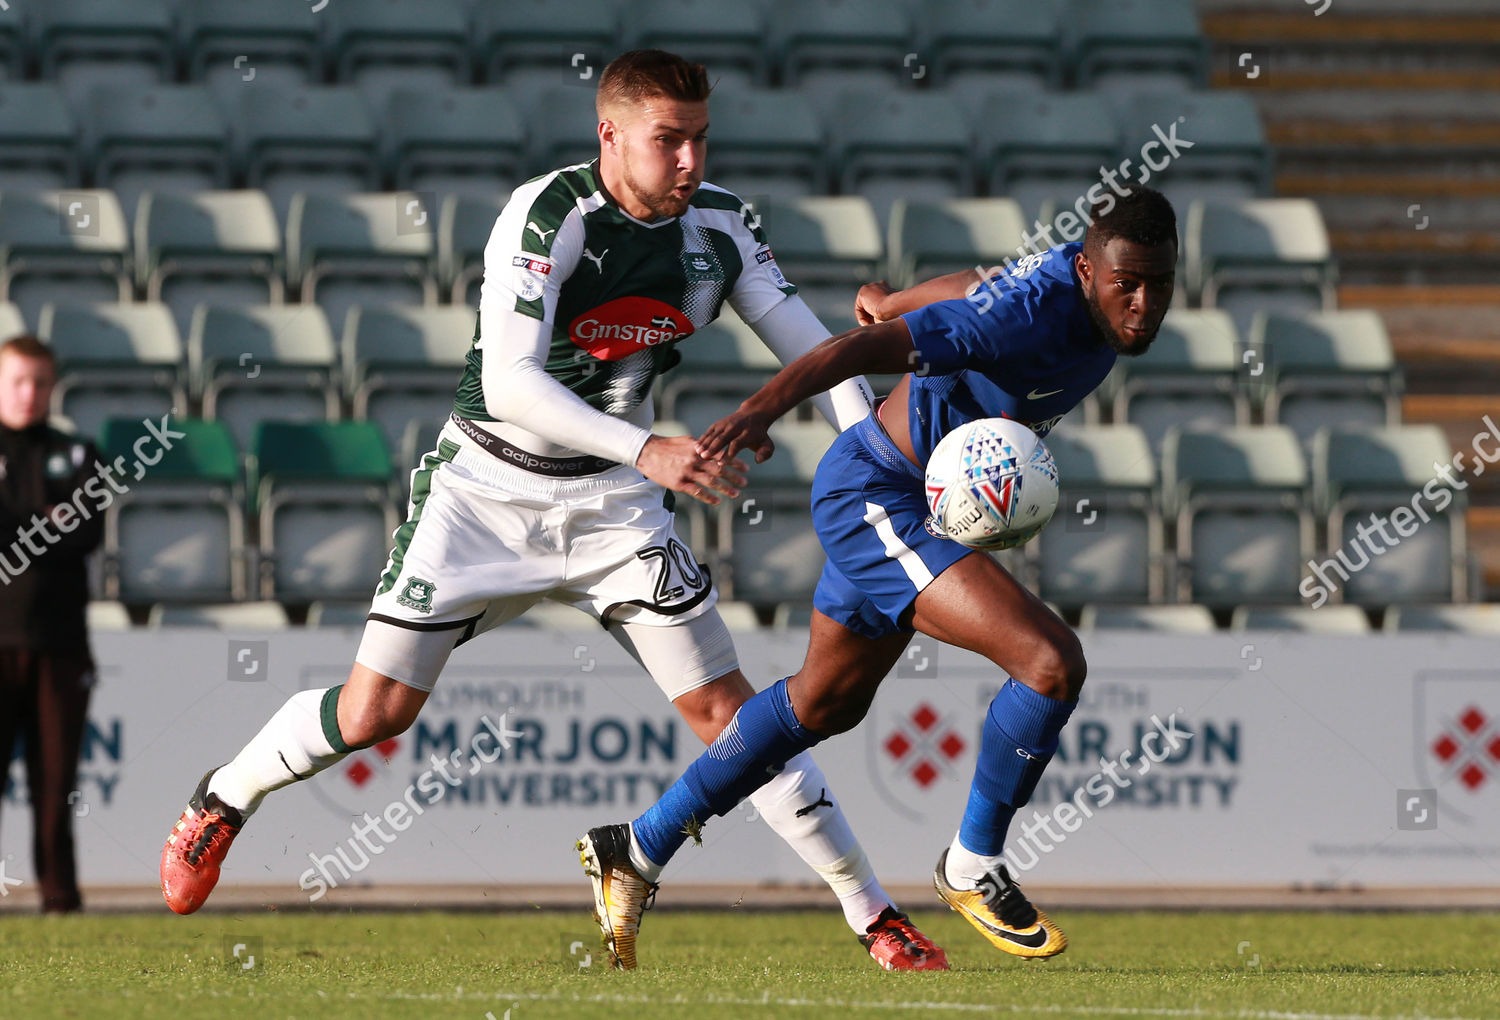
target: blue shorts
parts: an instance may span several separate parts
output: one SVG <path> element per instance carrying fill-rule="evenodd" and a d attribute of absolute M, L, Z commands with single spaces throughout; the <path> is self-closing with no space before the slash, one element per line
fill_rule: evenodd
<path fill-rule="evenodd" d="M 873 414 L 838 437 L 819 463 L 812 488 L 812 516 L 827 559 L 814 596 L 814 608 L 853 631 L 872 638 L 913 631 L 901 619 L 918 595 L 939 574 L 974 550 L 928 530 L 926 523 L 930 513 L 924 493 L 924 473 L 898 451 Z"/>

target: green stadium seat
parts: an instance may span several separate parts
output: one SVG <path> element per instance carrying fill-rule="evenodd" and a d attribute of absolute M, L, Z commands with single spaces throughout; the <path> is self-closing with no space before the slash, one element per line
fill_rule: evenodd
<path fill-rule="evenodd" d="M 525 65 L 564 68 L 579 76 L 586 74 L 590 86 L 595 84 L 606 63 L 605 54 L 618 52 L 621 26 L 617 3 L 612 0 L 477 0 L 474 6 L 474 41 L 483 59 L 485 76 L 490 82 L 499 81 L 503 75 Z M 575 53 L 584 55 L 575 61 Z"/>
<path fill-rule="evenodd" d="M 477 308 L 483 273 L 483 253 L 503 205 L 503 195 L 487 199 L 451 194 L 443 199 L 440 210 L 437 236 L 439 285 L 451 303 Z"/>
<path fill-rule="evenodd" d="M 1161 170 L 1152 170 L 1152 185 L 1161 188 L 1179 209 L 1186 209 L 1193 199 L 1232 201 L 1268 195 L 1274 191 L 1270 150 L 1255 101 L 1243 92 L 1170 90 L 1126 93 L 1115 104 L 1124 129 L 1122 153 L 1139 165 L 1143 149 L 1154 141 L 1158 143 L 1148 155 L 1154 165 L 1170 158 L 1155 128 L 1159 128 L 1169 139 L 1175 135 L 1193 145 Z"/>
<path fill-rule="evenodd" d="M 1366 606 L 1413 603 L 1464 601 L 1468 594 L 1467 542 L 1465 526 L 1466 492 L 1445 480 L 1435 467 L 1452 463 L 1453 452 L 1444 432 L 1437 424 L 1320 430 L 1313 438 L 1313 468 L 1318 512 L 1326 515 L 1330 559 L 1342 555 L 1345 561 L 1322 571 L 1323 587 L 1340 590 L 1344 601 Z M 1368 536 L 1376 526 L 1372 513 L 1391 519 L 1368 544 L 1360 539 L 1361 526 Z M 1372 554 L 1368 545 L 1375 545 L 1385 551 Z"/>
<path fill-rule="evenodd" d="M 536 95 L 534 104 L 521 99 L 521 108 L 527 112 L 530 131 L 530 174 L 539 175 L 558 168 L 588 161 L 599 156 L 600 145 L 597 133 L 598 119 L 595 106 L 595 89 L 592 81 L 572 86 L 557 86 L 522 92 L 523 96 Z"/>
<path fill-rule="evenodd" d="M 1316 204 L 1307 199 L 1278 198 L 1229 203 L 1192 202 L 1186 218 L 1184 254 L 1188 272 L 1188 291 L 1206 307 L 1223 307 L 1231 313 L 1242 331 L 1247 329 L 1254 312 L 1270 306 L 1284 312 L 1328 310 L 1336 306 L 1336 269 L 1323 219 Z"/>
<path fill-rule="evenodd" d="M 1054 195 L 1086 195 L 1090 187 L 1099 183 L 1099 167 L 1118 163 L 1119 131 L 1116 117 L 1101 97 L 1093 93 L 992 93 L 985 98 L 979 123 L 978 151 L 990 194 L 1014 197 L 1029 214 Z"/>
<path fill-rule="evenodd" d="M 1325 605 L 1315 609 L 1310 606 L 1237 606 L 1231 616 L 1230 627 L 1231 631 L 1255 631 L 1266 630 L 1333 635 L 1368 635 L 1371 631 L 1370 622 L 1364 610 L 1356 606 L 1346 605 Z"/>
<path fill-rule="evenodd" d="M 1400 397 L 1404 385 L 1382 318 L 1373 310 L 1312 312 L 1297 316 L 1260 312 L 1252 320 L 1247 344 L 1264 368 L 1262 375 L 1266 421 L 1290 425 L 1309 448 L 1313 434 L 1322 427 L 1398 425 L 1401 417 Z"/>
<path fill-rule="evenodd" d="M 1098 605 L 1091 604 L 1081 607 L 1079 625 L 1080 631 L 1107 630 L 1135 630 L 1184 634 L 1211 634 L 1216 630 L 1213 616 L 1208 608 L 1200 605 Z"/>
<path fill-rule="evenodd" d="M 97 185 L 114 189 L 127 215 L 133 214 L 138 196 L 145 190 L 188 192 L 228 186 L 230 176 L 229 131 L 205 85 L 102 86 L 90 90 L 83 120 L 84 152 Z"/>
<path fill-rule="evenodd" d="M 80 183 L 81 173 L 78 151 L 78 128 L 61 90 L 53 83 L 31 82 L 9 82 L 0 91 L 0 190 L 44 190 L 75 186 Z"/>
<path fill-rule="evenodd" d="M 782 83 L 814 89 L 831 81 L 822 75 L 829 71 L 871 71 L 895 81 L 911 82 L 920 69 L 919 56 L 906 60 L 913 47 L 909 13 L 905 6 L 892 0 L 828 0 L 814 5 L 797 0 L 774 0 L 767 16 L 771 51 L 778 56 Z"/>
<path fill-rule="evenodd" d="M 1164 525 L 1155 497 L 1157 481 L 1155 462 L 1143 431 L 1132 425 L 1070 425 L 1053 430 L 1045 441 L 1057 464 L 1060 487 L 1058 508 L 1052 523 L 1024 551 L 1043 597 L 1069 608 L 1091 602 L 1138 603 L 1160 601 L 1164 594 Z"/>
<path fill-rule="evenodd" d="M 753 204 L 753 211 L 765 231 L 784 274 L 826 324 L 851 316 L 857 287 L 879 276 L 884 258 L 881 233 L 872 205 L 860 195 L 772 200 Z"/>
<path fill-rule="evenodd" d="M 354 305 L 391 303 L 436 304 L 438 294 L 433 269 L 437 209 L 427 207 L 432 197 L 409 191 L 348 195 L 337 197 L 300 193 L 293 197 L 286 228 L 288 282 L 299 288 L 303 303 L 315 302 L 323 308 L 334 328 L 342 328 L 346 311 Z"/>
<path fill-rule="evenodd" d="M 26 56 L 27 52 L 24 19 L 25 6 L 8 4 L 0 12 L 0 79 L 18 81 L 26 75 Z"/>
<path fill-rule="evenodd" d="M 832 122 L 831 177 L 841 194 L 861 194 L 872 201 L 888 192 L 890 201 L 899 198 L 946 198 L 974 192 L 974 133 L 956 105 L 942 92 L 903 90 L 888 86 L 876 91 L 855 90 L 843 93 Z"/>
<path fill-rule="evenodd" d="M 335 374 L 336 349 L 327 318 L 317 305 L 292 305 L 229 307 L 202 305 L 196 310 L 188 340 L 189 378 L 207 419 L 225 422 L 240 445 L 248 448 L 256 422 L 268 418 L 312 420 L 337 419 L 340 411 L 340 391 Z"/>
<path fill-rule="evenodd" d="M 662 418 L 679 421 L 694 435 L 736 408 L 782 367 L 774 354 L 733 310 L 726 307 L 718 319 L 703 327 L 676 347 L 682 361 L 663 381 L 660 404 Z"/>
<path fill-rule="evenodd" d="M 1159 451 L 1166 431 L 1173 426 L 1200 428 L 1249 424 L 1249 404 L 1241 384 L 1242 367 L 1236 328 L 1227 313 L 1217 309 L 1172 309 L 1167 314 L 1147 357 L 1119 360 L 1107 383 L 1114 421 L 1131 423 L 1144 429 L 1153 450 Z"/>
<path fill-rule="evenodd" d="M 1079 87 L 1122 86 L 1138 89 L 1150 85 L 1178 84 L 1196 87 L 1208 84 L 1209 49 L 1190 0 L 1070 0 L 1062 16 L 1067 27 L 1069 56 Z"/>
<path fill-rule="evenodd" d="M 205 82 L 221 96 L 252 87 L 278 86 L 295 89 L 321 80 L 322 62 L 320 43 L 324 19 L 307 0 L 197 0 L 180 4 L 177 13 L 177 37 L 189 80 Z"/>
<path fill-rule="evenodd" d="M 369 595 L 385 561 L 390 537 L 400 522 L 393 495 L 391 458 L 378 426 L 371 422 L 297 423 L 267 421 L 256 427 L 249 475 L 260 539 L 259 597 L 285 600 L 346 599 Z"/>
<path fill-rule="evenodd" d="M 526 130 L 506 88 L 492 87 L 421 90 L 402 87 L 392 92 L 386 106 L 382 141 L 389 174 L 398 189 L 489 198 L 502 194 L 526 177 Z"/>
<path fill-rule="evenodd" d="M 736 89 L 711 97 L 711 139 L 709 147 L 709 180 L 749 200 L 771 196 L 782 198 L 826 191 L 828 186 L 827 133 L 815 111 L 796 89 Z"/>
<path fill-rule="evenodd" d="M 1015 259 L 1027 229 L 1019 204 L 1007 198 L 968 198 L 928 202 L 900 199 L 893 204 L 887 232 L 888 279 L 894 287 L 906 287 L 925 279 L 965 269 L 989 268 Z"/>
<path fill-rule="evenodd" d="M 408 475 L 420 466 L 421 457 L 438 448 L 439 437 L 447 418 L 436 420 L 422 420 L 414 419 L 408 422 L 398 449 L 399 460 L 397 465 L 398 481 L 405 487 L 410 485 Z"/>
<path fill-rule="evenodd" d="M 56 81 L 73 100 L 82 99 L 96 83 L 116 88 L 129 84 L 144 84 L 169 81 L 173 76 L 172 12 L 164 0 L 49 0 L 44 4 L 26 5 L 37 68 L 41 79 Z"/>
<path fill-rule="evenodd" d="M 1176 541 L 1179 569 L 1177 599 L 1223 609 L 1248 603 L 1279 604 L 1298 602 L 1302 568 L 1311 553 L 1314 530 L 1307 497 L 1308 470 L 1295 434 L 1283 426 L 1244 426 L 1205 430 L 1170 429 L 1165 438 L 1162 454 L 1164 511 L 1176 520 Z"/>
<path fill-rule="evenodd" d="M 279 217 L 286 216 L 292 197 L 299 191 L 332 196 L 375 189 L 380 179 L 375 123 L 359 90 L 349 86 L 310 86 L 287 88 L 268 84 L 265 88 L 243 88 L 231 99 L 226 115 L 235 132 L 235 144 L 246 186 L 266 190 Z"/>
<path fill-rule="evenodd" d="M 290 629 L 290 622 L 286 610 L 280 603 L 267 601 L 214 604 L 174 604 L 161 603 L 151 606 L 146 626 L 153 628 L 172 627 L 197 627 L 238 632 L 275 632 Z"/>
<path fill-rule="evenodd" d="M 342 338 L 341 359 L 345 374 L 345 385 L 355 419 L 378 422 L 391 449 L 398 449 L 410 420 L 443 422 L 448 416 L 475 330 L 475 313 L 471 308 L 454 306 L 422 308 L 393 305 L 380 307 L 356 306 L 349 311 Z"/>
<path fill-rule="evenodd" d="M 183 344 L 168 307 L 158 303 L 80 305 L 48 303 L 42 310 L 36 333 L 59 358 L 59 378 L 52 397 L 53 409 L 70 417 L 81 432 L 94 434 L 105 419 L 116 416 L 157 417 L 173 412 L 183 413 L 188 406 L 183 371 L 185 360 Z"/>
<path fill-rule="evenodd" d="M 189 194 L 143 193 L 138 204 L 134 221 L 134 264 L 136 281 L 148 301 L 163 301 L 171 308 L 181 334 L 189 332 L 194 309 L 201 303 L 227 305 L 280 304 L 284 298 L 281 230 L 267 195 L 259 190 L 201 191 Z"/>
<path fill-rule="evenodd" d="M 245 490 L 237 452 L 231 435 L 222 423 L 174 418 L 167 425 L 174 435 L 166 448 L 140 418 L 111 419 L 101 428 L 100 447 L 105 460 L 122 467 L 122 486 L 129 488 L 106 510 L 103 552 L 105 596 L 131 602 L 241 599 L 246 595 Z"/>
<path fill-rule="evenodd" d="M 643 48 L 662 48 L 707 66 L 712 81 L 727 91 L 730 84 L 764 84 L 770 79 L 765 43 L 766 27 L 764 13 L 759 2 L 725 4 L 716 0 L 645 0 L 631 5 L 627 27 L 634 31 L 633 46 Z M 714 116 L 715 142 L 718 143 L 719 109 L 715 102 Z"/>
<path fill-rule="evenodd" d="M 1384 616 L 1384 629 L 1387 633 L 1398 632 L 1447 632 L 1492 637 L 1500 634 L 1500 604 L 1477 604 L 1390 606 Z"/>
<path fill-rule="evenodd" d="M 1062 71 L 1060 22 L 1054 0 L 926 0 L 916 26 L 933 86 L 947 86 L 955 79 L 977 71 L 992 82 L 1001 75 L 1008 82 L 1023 76 L 1042 86 L 1061 86 Z"/>
<path fill-rule="evenodd" d="M 388 95 L 396 88 L 415 88 L 438 92 L 471 80 L 469 8 L 462 0 L 424 0 L 419 5 L 398 2 L 331 4 L 327 12 L 326 42 L 330 65 L 338 82 L 357 84 L 370 100 L 371 109 L 384 109 Z"/>
<path fill-rule="evenodd" d="M 19 333 L 32 332 L 27 328 L 25 320 L 18 306 L 11 302 L 0 302 L 0 337 L 9 338 Z"/>
<path fill-rule="evenodd" d="M 0 191 L 0 299 L 17 303 L 27 321 L 36 322 L 42 305 L 49 301 L 86 302 L 131 301 L 132 291 L 128 270 L 128 231 L 124 214 L 113 193 L 106 190 Z"/>

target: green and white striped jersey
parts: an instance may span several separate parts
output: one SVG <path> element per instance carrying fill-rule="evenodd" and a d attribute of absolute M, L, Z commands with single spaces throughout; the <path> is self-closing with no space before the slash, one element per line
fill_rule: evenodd
<path fill-rule="evenodd" d="M 480 323 L 490 318 L 487 312 L 518 313 L 551 325 L 544 365 L 547 374 L 595 410 L 650 426 L 632 413 L 648 399 L 654 379 L 678 360 L 674 348 L 717 317 L 726 299 L 744 321 L 753 323 L 797 290 L 785 280 L 753 213 L 735 195 L 704 182 L 682 216 L 645 223 L 621 211 L 603 192 L 595 160 L 548 173 L 517 188 L 496 222 L 486 247 Z M 478 324 L 454 405 L 458 415 L 481 421 L 498 421 L 486 406 L 481 380 L 487 344 Z"/>

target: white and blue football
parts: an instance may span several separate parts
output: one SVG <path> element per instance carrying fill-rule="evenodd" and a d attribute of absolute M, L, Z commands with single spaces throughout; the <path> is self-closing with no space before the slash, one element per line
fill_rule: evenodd
<path fill-rule="evenodd" d="M 1051 453 L 1038 436 L 1022 423 L 1002 418 L 979 419 L 950 431 L 935 447 L 926 467 L 925 489 L 932 518 L 928 524 L 955 541 L 974 549 L 999 550 L 1020 546 L 1036 535 L 1051 520 L 1058 502 L 1057 470 Z"/>

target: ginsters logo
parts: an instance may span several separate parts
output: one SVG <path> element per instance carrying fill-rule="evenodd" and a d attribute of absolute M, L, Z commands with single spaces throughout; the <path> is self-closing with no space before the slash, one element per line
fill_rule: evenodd
<path fill-rule="evenodd" d="M 631 296 L 611 300 L 576 317 L 569 325 L 569 336 L 574 344 L 596 358 L 606 361 L 618 361 L 640 350 L 679 340 L 693 333 L 694 327 L 682 311 L 664 302 L 645 297 Z"/>

